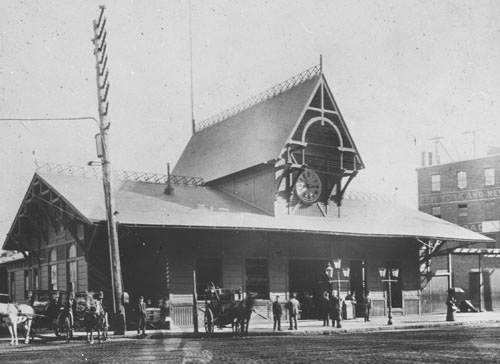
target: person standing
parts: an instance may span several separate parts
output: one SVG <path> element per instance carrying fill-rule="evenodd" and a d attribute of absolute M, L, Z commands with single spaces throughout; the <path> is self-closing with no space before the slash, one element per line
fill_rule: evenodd
<path fill-rule="evenodd" d="M 370 320 L 370 312 L 372 305 L 372 299 L 370 293 L 371 292 L 367 290 L 365 294 L 364 302 L 365 310 L 365 322 L 369 322 Z"/>
<path fill-rule="evenodd" d="M 332 320 L 332 327 L 338 326 L 336 327 L 340 328 L 341 326 L 340 308 L 341 303 L 336 290 L 332 290 L 332 296 L 330 300 L 330 316 Z"/>
<path fill-rule="evenodd" d="M 142 336 L 146 336 L 145 330 L 146 324 L 146 319 L 147 313 L 146 308 L 146 304 L 144 301 L 144 297 L 140 295 L 137 306 L 138 321 L 137 334 L 140 335 L 142 330 Z"/>
<path fill-rule="evenodd" d="M 279 301 L 279 296 L 276 296 L 276 300 L 274 301 L 272 305 L 273 315 L 273 320 L 274 322 L 273 327 L 273 331 L 277 331 L 275 330 L 278 329 L 278 331 L 282 331 L 281 328 L 281 321 L 282 309 L 281 304 Z"/>
<path fill-rule="evenodd" d="M 63 307 L 63 318 L 68 318 L 70 328 L 69 337 L 69 338 L 73 338 L 74 334 L 74 313 L 76 310 L 76 303 L 75 296 L 74 292 L 70 292 L 65 303 Z"/>
<path fill-rule="evenodd" d="M 448 296 L 446 302 L 447 308 L 447 312 L 446 321 L 455 321 L 455 313 L 457 310 L 456 304 L 456 300 L 454 296 L 454 292 L 451 288 L 448 291 Z"/>
<path fill-rule="evenodd" d="M 297 324 L 297 316 L 299 312 L 300 308 L 300 304 L 296 297 L 292 292 L 290 300 L 288 301 L 288 305 L 289 317 L 290 323 L 289 330 L 298 329 Z"/>
<path fill-rule="evenodd" d="M 166 322 L 169 315 L 169 308 L 168 299 L 165 297 L 160 303 L 160 324 L 162 328 L 165 328 L 167 326 Z"/>
<path fill-rule="evenodd" d="M 320 312 L 323 322 L 323 326 L 329 326 L 329 313 L 330 307 L 329 309 L 330 303 L 329 297 L 327 291 L 324 291 L 322 296 L 320 299 Z"/>

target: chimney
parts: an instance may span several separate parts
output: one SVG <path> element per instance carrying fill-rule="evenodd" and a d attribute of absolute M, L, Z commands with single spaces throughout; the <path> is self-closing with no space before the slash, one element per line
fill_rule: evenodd
<path fill-rule="evenodd" d="M 168 195 L 172 195 L 174 190 L 170 183 L 170 166 L 168 162 L 167 164 L 167 186 L 164 191 L 165 194 Z"/>

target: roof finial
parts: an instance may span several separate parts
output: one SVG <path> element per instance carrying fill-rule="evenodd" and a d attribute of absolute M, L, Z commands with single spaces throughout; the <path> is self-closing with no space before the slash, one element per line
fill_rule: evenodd
<path fill-rule="evenodd" d="M 168 195 L 172 195 L 174 190 L 175 189 L 171 186 L 170 179 L 170 165 L 171 164 L 167 163 L 167 186 L 164 191 L 165 194 Z"/>
<path fill-rule="evenodd" d="M 320 74 L 323 74 L 323 66 L 322 68 L 323 64 L 322 59 L 322 54 L 320 54 Z"/>

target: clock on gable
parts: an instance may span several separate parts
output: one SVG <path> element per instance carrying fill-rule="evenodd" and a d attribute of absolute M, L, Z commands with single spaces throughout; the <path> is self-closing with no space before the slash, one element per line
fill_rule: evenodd
<path fill-rule="evenodd" d="M 318 201 L 322 194 L 323 189 L 323 185 L 321 179 L 317 173 L 310 169 L 305 169 L 299 176 L 296 183 L 295 187 L 295 191 L 298 197 L 303 203 L 308 204 L 312 204 Z"/>

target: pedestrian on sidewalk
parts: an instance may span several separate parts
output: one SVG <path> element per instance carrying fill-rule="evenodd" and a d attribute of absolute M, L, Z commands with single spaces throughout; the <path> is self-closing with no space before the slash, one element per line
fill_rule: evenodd
<path fill-rule="evenodd" d="M 322 296 L 320 300 L 320 312 L 323 322 L 323 326 L 329 326 L 329 318 L 330 302 L 329 298 L 328 293 L 327 291 L 324 291 Z"/>
<path fill-rule="evenodd" d="M 370 312 L 372 305 L 372 300 L 369 289 L 365 293 L 364 301 L 363 301 L 365 309 L 365 322 L 369 322 L 370 320 Z"/>
<path fill-rule="evenodd" d="M 146 304 L 144 301 L 144 297 L 140 296 L 138 300 L 137 308 L 138 320 L 137 332 L 138 336 L 140 335 L 142 330 L 142 336 L 146 336 L 145 330 L 146 326 L 146 319 L 147 313 L 146 308 Z"/>
<path fill-rule="evenodd" d="M 281 328 L 281 321 L 282 309 L 281 304 L 279 301 L 279 296 L 276 296 L 276 300 L 274 301 L 272 305 L 273 313 L 273 320 L 274 322 L 273 327 L 273 331 L 277 331 L 275 330 L 278 329 L 278 331 L 282 331 Z"/>
<path fill-rule="evenodd" d="M 298 300 L 297 301 L 296 296 L 293 292 L 287 305 L 289 313 L 289 317 L 290 323 L 289 330 L 298 329 L 297 324 L 297 316 L 300 310 L 300 304 Z"/>
<path fill-rule="evenodd" d="M 330 300 L 330 316 L 332 320 L 332 327 L 342 328 L 341 327 L 341 310 L 340 312 L 341 305 L 340 298 L 337 291 L 333 289 L 332 294 L 332 296 Z"/>
<path fill-rule="evenodd" d="M 456 300 L 454 296 L 454 290 L 452 289 L 448 289 L 448 296 L 446 302 L 447 308 L 447 312 L 446 321 L 455 321 L 455 313 L 458 309 L 456 305 Z"/>

